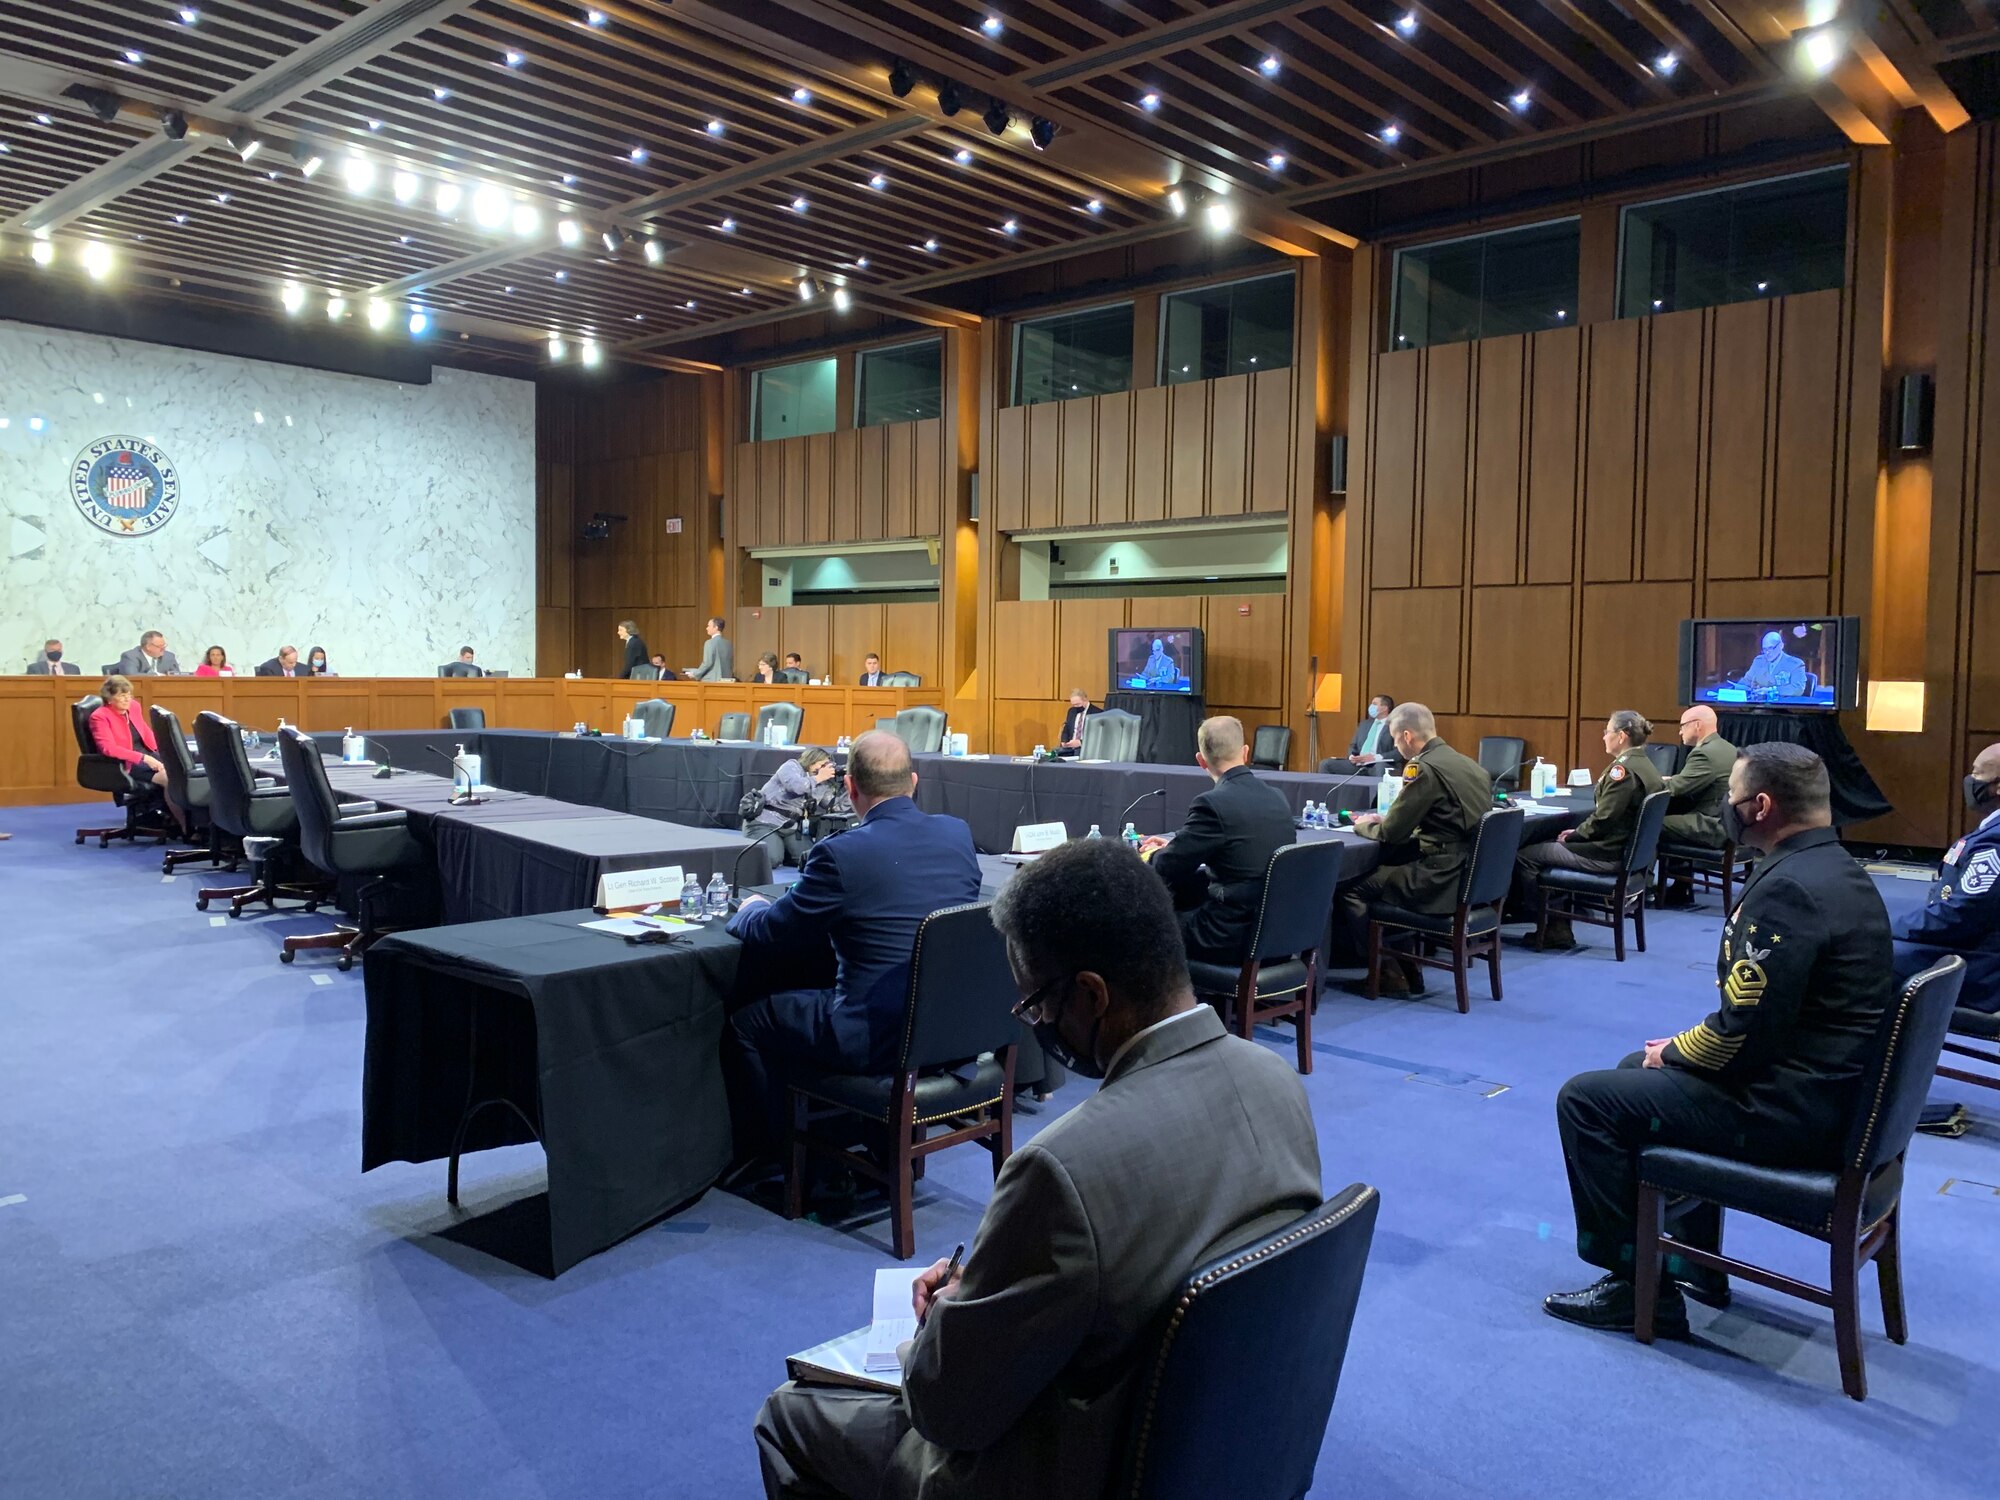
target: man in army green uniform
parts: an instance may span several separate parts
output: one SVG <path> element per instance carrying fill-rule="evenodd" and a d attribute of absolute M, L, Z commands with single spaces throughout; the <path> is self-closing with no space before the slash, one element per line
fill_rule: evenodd
<path fill-rule="evenodd" d="M 1731 685 L 1747 692 L 1752 698 L 1805 697 L 1808 692 L 1807 670 L 1803 659 L 1785 652 L 1781 633 L 1773 629 L 1762 637 L 1760 654 L 1751 661 L 1742 678 Z"/>
<path fill-rule="evenodd" d="M 1575 1212 L 1578 1256 L 1608 1273 L 1588 1288 L 1551 1295 L 1543 1306 L 1554 1317 L 1596 1328 L 1631 1329 L 1634 1321 L 1633 1257 L 1637 1198 L 1637 1151 L 1647 1145 L 1678 1147 L 1769 1167 L 1833 1169 L 1853 1111 L 1864 1063 L 1894 992 L 1890 925 L 1882 898 L 1864 869 L 1843 849 L 1831 824 L 1827 772 L 1819 757 L 1799 745 L 1769 742 L 1740 751 L 1726 795 L 1724 821 L 1733 841 L 1763 854 L 1723 932 L 1716 964 L 1719 1009 L 1674 1037 L 1651 1040 L 1614 1069 L 1579 1074 L 1560 1092 L 1556 1111 Z M 1658 1328 L 1666 1336 L 1686 1332 L 1684 1293 L 1716 1307 L 1729 1299 L 1725 1277 L 1670 1260 L 1658 1304 Z M 1700 1249 L 1719 1246 L 1720 1212 L 1704 1205 L 1677 1220 L 1676 1237 Z"/>
<path fill-rule="evenodd" d="M 1737 748 L 1719 734 L 1717 716 L 1711 707 L 1699 704 L 1687 709 L 1680 717 L 1679 738 L 1690 751 L 1679 772 L 1664 778 L 1664 787 L 1671 795 L 1661 840 L 1719 850 L 1724 845 L 1720 814 Z M 1684 876 L 1661 890 L 1662 907 L 1681 907 L 1693 904 L 1692 881 Z"/>
<path fill-rule="evenodd" d="M 1390 711 L 1387 728 L 1397 755 L 1405 762 L 1399 793 L 1387 814 L 1362 813 L 1353 820 L 1357 832 L 1383 843 L 1383 864 L 1340 894 L 1339 910 L 1349 958 L 1365 954 L 1369 908 L 1379 903 L 1425 913 L 1448 915 L 1453 911 L 1462 868 L 1469 857 L 1483 814 L 1492 807 L 1492 779 L 1481 766 L 1437 737 L 1434 714 L 1423 704 L 1404 703 Z M 1385 963 L 1381 994 L 1395 998 L 1423 992 L 1420 966 L 1401 960 L 1393 967 Z M 1366 994 L 1364 981 L 1347 987 Z"/>
<path fill-rule="evenodd" d="M 1538 887 L 1542 871 L 1556 866 L 1615 876 L 1645 797 L 1662 789 L 1663 778 L 1643 749 L 1653 726 L 1634 710 L 1620 710 L 1610 716 L 1601 739 L 1611 762 L 1597 784 L 1593 812 L 1578 828 L 1563 831 L 1555 841 L 1525 845 L 1517 857 L 1513 900 L 1516 913 L 1529 918 L 1538 910 Z M 1542 949 L 1560 951 L 1575 946 L 1569 918 L 1553 915 L 1538 942 Z"/>

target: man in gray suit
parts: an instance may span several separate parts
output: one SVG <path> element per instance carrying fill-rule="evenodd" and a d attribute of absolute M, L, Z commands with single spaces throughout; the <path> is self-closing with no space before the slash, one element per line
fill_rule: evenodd
<path fill-rule="evenodd" d="M 913 1302 L 923 1324 L 907 1350 L 901 1396 L 786 1383 L 765 1402 L 755 1429 L 767 1496 L 997 1500 L 1103 1494 L 1126 1444 L 1134 1397 L 1163 1313 L 1196 1266 L 1267 1234 L 1322 1202 L 1317 1141 L 1301 1081 L 1275 1053 L 1227 1034 L 1213 1010 L 1194 1001 L 1171 901 L 1144 863 L 1110 840 L 1063 844 L 1014 876 L 994 907 L 1028 1019 L 1048 1054 L 1104 1086 L 1014 1152 L 1001 1171 L 961 1275 L 941 1261 L 914 1279 Z"/>
<path fill-rule="evenodd" d="M 174 655 L 167 650 L 163 634 L 155 629 L 143 633 L 138 647 L 123 652 L 115 669 L 117 674 L 132 677 L 148 675 L 178 675 L 181 670 Z"/>
<path fill-rule="evenodd" d="M 30 675 L 80 675 L 80 667 L 76 664 L 64 661 L 62 641 L 52 638 L 46 641 L 43 653 L 36 659 L 26 665 L 25 672 Z"/>
<path fill-rule="evenodd" d="M 701 664 L 697 667 L 687 669 L 687 676 L 693 679 L 708 681 L 734 680 L 733 659 L 733 645 L 724 635 L 725 621 L 720 617 L 710 617 L 706 624 L 706 635 Z"/>

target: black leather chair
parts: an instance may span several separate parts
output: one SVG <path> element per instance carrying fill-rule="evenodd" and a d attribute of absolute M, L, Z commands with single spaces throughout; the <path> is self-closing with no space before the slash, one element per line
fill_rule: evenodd
<path fill-rule="evenodd" d="M 1685 757 L 1686 748 L 1677 743 L 1648 742 L 1643 747 L 1648 757 L 1663 776 L 1670 776 L 1677 772 Z"/>
<path fill-rule="evenodd" d="M 803 1211 L 807 1156 L 827 1156 L 889 1187 L 892 1206 L 892 1244 L 897 1259 L 914 1255 L 913 1188 L 915 1163 L 953 1145 L 978 1139 L 991 1152 L 995 1177 L 1011 1153 L 1016 1059 L 1022 1024 L 1011 1014 L 1018 999 L 1002 938 L 992 924 L 989 903 L 945 908 L 923 919 L 914 941 L 903 1045 L 894 1074 L 883 1077 L 830 1074 L 790 1088 L 792 1116 L 785 1217 L 796 1220 Z M 887 1167 L 811 1130 L 813 1124 L 856 1115 L 888 1129 Z M 929 1137 L 931 1125 L 947 1124 L 945 1134 Z"/>
<path fill-rule="evenodd" d="M 676 712 L 675 704 L 656 697 L 641 701 L 632 711 L 631 716 L 641 721 L 648 737 L 665 739 L 671 735 Z"/>
<path fill-rule="evenodd" d="M 247 905 L 260 901 L 275 911 L 279 899 L 301 900 L 304 911 L 313 912 L 331 893 L 330 882 L 296 878 L 298 818 L 289 791 L 279 786 L 260 787 L 244 750 L 239 724 L 210 710 L 196 715 L 195 736 L 210 786 L 210 815 L 223 832 L 235 838 L 253 860 L 254 882 L 249 886 L 197 890 L 196 909 L 206 910 L 211 900 L 228 899 L 231 917 L 240 917 Z"/>
<path fill-rule="evenodd" d="M 76 829 L 75 842 L 80 845 L 94 836 L 105 849 L 113 839 L 168 838 L 174 831 L 163 823 L 146 822 L 148 810 L 159 810 L 158 788 L 134 779 L 119 759 L 99 752 L 89 730 L 89 718 L 104 701 L 98 695 L 86 695 L 71 706 L 73 732 L 80 751 L 75 776 L 81 787 L 109 795 L 125 815 L 121 824 Z"/>
<path fill-rule="evenodd" d="M 1658 849 L 1656 865 L 1656 890 L 1664 889 L 1671 880 L 1685 877 L 1693 890 L 1719 889 L 1722 895 L 1724 915 L 1733 910 L 1736 886 L 1748 881 L 1757 857 L 1755 849 L 1726 842 L 1719 847 L 1695 844 L 1671 839 L 1663 834 Z"/>
<path fill-rule="evenodd" d="M 936 753 L 941 750 L 948 717 L 941 709 L 929 706 L 916 706 L 901 710 L 895 716 L 895 733 L 904 740 L 913 753 Z"/>
<path fill-rule="evenodd" d="M 810 680 L 809 674 L 804 669 L 788 668 L 782 668 L 777 675 L 778 681 L 790 684 L 807 684 Z"/>
<path fill-rule="evenodd" d="M 1291 727 L 1279 725 L 1258 725 L 1253 732 L 1251 762 L 1253 766 L 1274 770 L 1283 770 L 1288 759 L 1292 736 Z"/>
<path fill-rule="evenodd" d="M 1373 1187 L 1355 1183 L 1310 1213 L 1193 1271 L 1166 1315 L 1164 1329 L 1133 1406 L 1132 1426 L 1117 1486 L 1108 1493 L 1127 1500 L 1299 1500 L 1310 1490 L 1340 1378 L 1379 1209 L 1379 1195 Z"/>
<path fill-rule="evenodd" d="M 454 730 L 478 730 L 486 727 L 486 718 L 482 707 L 453 707 L 448 712 L 448 727 Z"/>
<path fill-rule="evenodd" d="M 889 687 L 912 688 L 922 685 L 921 678 L 918 674 L 902 671 L 884 673 L 881 685 Z"/>
<path fill-rule="evenodd" d="M 409 829 L 407 812 L 381 809 L 368 802 L 344 808 L 333 792 L 319 751 L 309 735 L 288 726 L 279 735 L 279 752 L 298 823 L 299 846 L 306 860 L 333 880 L 366 876 L 354 888 L 356 926 L 339 925 L 330 933 L 286 936 L 280 958 L 291 964 L 299 950 L 338 948 L 338 969 L 350 970 L 354 958 L 388 930 L 375 922 L 375 905 L 397 873 L 423 864 L 427 852 Z"/>
<path fill-rule="evenodd" d="M 1616 961 L 1625 960 L 1624 919 L 1631 916 L 1638 952 L 1646 952 L 1644 912 L 1649 874 L 1653 865 L 1670 794 L 1663 790 L 1645 797 L 1615 875 L 1556 867 L 1543 869 L 1539 878 L 1537 928 L 1538 940 L 1545 941 L 1549 916 L 1553 914 L 1613 930 Z"/>
<path fill-rule="evenodd" d="M 1431 915 L 1382 904 L 1371 909 L 1369 935 L 1369 999 L 1379 998 L 1381 964 L 1385 939 L 1391 930 L 1415 935 L 1409 951 L 1397 950 L 1399 955 L 1423 965 L 1449 969 L 1454 977 L 1457 1005 L 1461 1014 L 1469 1013 L 1468 970 L 1471 959 L 1483 956 L 1487 960 L 1492 998 L 1502 999 L 1500 925 L 1527 814 L 1520 808 L 1510 806 L 1485 812 L 1461 875 L 1453 914 Z M 1433 946 L 1450 943 L 1450 958 L 1435 957 Z"/>
<path fill-rule="evenodd" d="M 1979 1046 L 1948 1039 L 1943 1045 L 1943 1051 L 1973 1059 L 1990 1068 L 2000 1069 L 2000 1048 L 1993 1045 L 2000 1040 L 2000 1014 L 1960 1006 L 1954 1012 L 1950 1028 L 1951 1034 L 1986 1044 Z M 2000 1076 L 1970 1071 L 1960 1066 L 1941 1065 L 1937 1069 L 1937 1076 L 2000 1091 Z"/>
<path fill-rule="evenodd" d="M 1857 1102 L 1836 1167 L 1821 1170 L 1769 1168 L 1680 1148 L 1648 1147 L 1640 1152 L 1635 1277 L 1638 1313 L 1634 1333 L 1641 1343 L 1653 1342 L 1656 1301 L 1664 1257 L 1670 1255 L 1831 1309 L 1844 1391 L 1857 1402 L 1867 1396 L 1859 1317 L 1859 1272 L 1875 1261 L 1885 1330 L 1893 1343 L 1906 1343 L 1907 1329 L 1900 1274 L 1900 1204 L 1906 1156 L 1963 982 L 1964 960 L 1954 955 L 1911 979 L 1886 1012 L 1855 1096 Z M 1748 1213 L 1794 1229 L 1830 1245 L 1830 1288 L 1824 1288 L 1681 1242 L 1670 1235 L 1671 1221 L 1699 1203 Z"/>
<path fill-rule="evenodd" d="M 1318 995 L 1318 948 L 1325 930 L 1342 863 L 1342 846 L 1332 838 L 1281 846 L 1270 859 L 1248 956 L 1239 967 L 1189 960 L 1188 967 L 1196 994 L 1219 1002 L 1241 1037 L 1250 1038 L 1256 1024 L 1291 1017 L 1295 1025 L 1298 1072 L 1312 1072 L 1311 1022 Z"/>
<path fill-rule="evenodd" d="M 778 724 L 787 731 L 787 745 L 797 745 L 800 736 L 803 714 L 801 706 L 791 702 L 776 702 L 763 705 L 757 710 L 754 728 L 754 737 L 761 742 L 771 724 Z"/>
<path fill-rule="evenodd" d="M 1522 763 L 1526 756 L 1526 740 L 1517 736 L 1485 736 L 1479 740 L 1476 758 L 1479 764 L 1491 777 L 1496 788 L 1513 791 L 1519 788 Z"/>
<path fill-rule="evenodd" d="M 1142 721 L 1138 715 L 1123 710 L 1105 709 L 1091 714 L 1085 719 L 1082 745 L 1078 753 L 1080 759 L 1128 762 L 1136 760 Z"/>
<path fill-rule="evenodd" d="M 209 814 L 210 794 L 207 776 L 188 751 L 185 733 L 175 713 L 156 704 L 147 711 L 167 780 L 166 798 L 190 836 L 202 839 L 199 847 L 163 850 L 162 873 L 171 873 L 182 864 L 204 859 L 216 866 L 227 864 L 233 868 L 241 850 L 232 850 Z"/>
<path fill-rule="evenodd" d="M 750 738 L 750 715 L 746 712 L 725 712 L 720 719 L 717 734 L 719 740 L 746 740 Z"/>
<path fill-rule="evenodd" d="M 660 680 L 661 674 L 659 669 L 649 664 L 640 664 L 635 666 L 625 675 L 631 680 Z"/>

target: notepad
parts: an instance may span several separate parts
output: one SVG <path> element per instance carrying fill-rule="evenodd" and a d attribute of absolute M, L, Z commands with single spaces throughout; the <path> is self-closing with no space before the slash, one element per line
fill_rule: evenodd
<path fill-rule="evenodd" d="M 579 924 L 581 928 L 623 936 L 636 936 L 651 930 L 661 930 L 669 932 L 692 932 L 698 930 L 694 925 L 678 919 L 645 915 L 632 915 L 589 921 Z"/>
<path fill-rule="evenodd" d="M 893 1371 L 901 1367 L 897 1349 L 905 1341 L 915 1337 L 918 1327 L 912 1304 L 912 1293 L 915 1277 L 908 1265 L 877 1270 L 874 1283 L 872 1320 L 864 1350 L 864 1368 L 871 1373 Z"/>
<path fill-rule="evenodd" d="M 879 1374 L 869 1371 L 865 1364 L 865 1348 L 872 1329 L 865 1327 L 788 1357 L 786 1362 L 788 1378 L 799 1383 L 837 1386 L 892 1393 L 900 1388 L 900 1371 Z"/>

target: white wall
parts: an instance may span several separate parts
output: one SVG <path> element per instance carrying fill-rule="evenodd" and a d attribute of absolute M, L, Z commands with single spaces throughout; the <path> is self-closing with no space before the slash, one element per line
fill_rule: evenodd
<path fill-rule="evenodd" d="M 0 672 L 18 672 L 52 634 L 88 675 L 158 627 L 186 671 L 216 642 L 245 673 L 285 644 L 325 647 L 333 670 L 348 675 L 428 675 L 470 643 L 483 663 L 527 676 L 534 664 L 534 396 L 532 383 L 438 368 L 422 387 L 0 321 L 0 663 Z M 70 468 L 86 445 L 106 436 L 136 437 L 163 449 L 180 477 L 179 510 L 151 535 L 113 536 L 94 528 L 70 497 Z"/>

